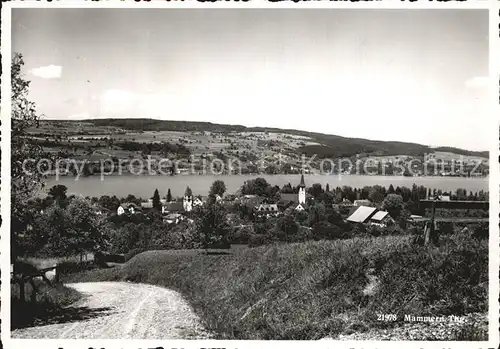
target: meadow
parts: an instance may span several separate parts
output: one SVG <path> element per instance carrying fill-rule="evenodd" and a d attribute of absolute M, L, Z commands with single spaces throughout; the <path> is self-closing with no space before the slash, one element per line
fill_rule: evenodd
<path fill-rule="evenodd" d="M 404 325 L 404 314 L 420 316 L 483 314 L 487 311 L 488 271 L 488 240 L 476 240 L 466 233 L 444 236 L 438 247 L 426 247 L 413 244 L 411 236 L 391 236 L 372 238 L 276 244 L 248 249 L 238 249 L 229 254 L 208 254 L 201 250 L 179 251 L 149 251 L 138 254 L 123 265 L 108 269 L 99 269 L 63 276 L 66 282 L 112 281 L 123 280 L 159 285 L 180 291 L 193 307 L 209 330 L 222 339 L 317 339 L 370 332 L 376 330 L 396 330 Z M 469 323 L 466 330 L 462 327 L 453 328 L 443 339 L 454 340 L 465 337 L 469 340 L 486 340 L 486 329 L 484 324 Z M 423 331 L 418 340 L 436 339 L 430 331 Z M 395 320 L 380 321 L 379 314 L 395 314 Z"/>

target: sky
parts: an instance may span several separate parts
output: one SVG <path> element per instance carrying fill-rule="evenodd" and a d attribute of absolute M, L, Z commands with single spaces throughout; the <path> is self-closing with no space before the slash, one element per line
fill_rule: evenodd
<path fill-rule="evenodd" d="M 457 10 L 265 9 L 71 9 L 12 9 L 12 52 L 22 52 L 25 61 L 24 74 L 31 81 L 30 96 L 47 119 L 140 118 L 195 121 L 295 129 L 368 139 L 415 142 L 432 146 L 453 146 L 473 150 L 487 150 L 490 144 L 488 134 L 491 118 L 486 111 L 488 64 L 488 13 L 484 10 Z"/>

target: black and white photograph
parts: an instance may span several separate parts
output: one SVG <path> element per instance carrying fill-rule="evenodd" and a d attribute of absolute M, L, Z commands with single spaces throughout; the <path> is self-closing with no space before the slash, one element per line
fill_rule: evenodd
<path fill-rule="evenodd" d="M 10 91 L 1 90 L 9 108 L 2 108 L 2 136 L 10 148 L 2 148 L 2 309 L 2 341 L 23 339 L 142 340 L 313 340 L 323 347 L 341 341 L 416 341 L 449 347 L 466 341 L 486 346 L 498 340 L 498 333 L 491 333 L 492 324 L 498 328 L 498 304 L 492 309 L 491 290 L 498 290 L 498 249 L 490 252 L 491 241 L 498 241 L 498 211 L 490 215 L 490 200 L 498 200 L 498 189 L 491 193 L 491 180 L 499 178 L 497 159 L 490 165 L 490 151 L 498 153 L 497 116 L 492 115 L 491 68 L 491 8 L 452 8 L 426 9 L 394 8 L 212 8 L 89 6 L 22 6 L 9 8 L 11 42 L 2 43 L 2 59 L 10 64 Z"/>

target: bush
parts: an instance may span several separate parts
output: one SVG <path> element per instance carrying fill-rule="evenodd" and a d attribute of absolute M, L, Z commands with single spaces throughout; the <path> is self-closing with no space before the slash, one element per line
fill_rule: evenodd
<path fill-rule="evenodd" d="M 472 235 L 473 238 L 481 240 L 488 239 L 489 239 L 489 228 L 488 224 L 484 223 L 482 223 L 474 229 L 474 231 Z"/>
<path fill-rule="evenodd" d="M 249 247 L 256 247 L 266 245 L 271 243 L 272 241 L 268 235 L 262 234 L 254 234 L 249 237 L 248 244 Z"/>
<path fill-rule="evenodd" d="M 440 222 L 438 226 L 439 235 L 450 235 L 455 233 L 455 226 L 453 222 Z"/>
<path fill-rule="evenodd" d="M 230 243 L 233 244 L 248 244 L 249 240 L 253 233 L 252 229 L 251 229 L 247 227 L 242 227 L 240 228 L 235 228 L 230 236 Z"/>
<path fill-rule="evenodd" d="M 64 308 L 81 298 L 81 294 L 72 288 L 65 287 L 61 284 L 56 284 L 55 287 L 49 287 L 44 281 L 35 280 L 35 284 L 38 289 L 37 300 L 36 304 L 29 302 L 22 302 L 19 298 L 19 287 L 16 283 L 11 285 L 11 330 L 36 325 L 41 325 L 49 323 L 51 319 L 60 316 Z M 33 289 L 29 283 L 25 287 L 25 294 L 26 300 L 30 300 Z"/>

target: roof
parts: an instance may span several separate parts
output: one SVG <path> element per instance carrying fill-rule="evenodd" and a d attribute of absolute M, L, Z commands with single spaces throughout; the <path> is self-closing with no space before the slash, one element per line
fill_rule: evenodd
<path fill-rule="evenodd" d="M 377 208 L 365 206 L 359 206 L 347 219 L 347 221 L 352 222 L 363 223 L 367 221 L 375 212 Z"/>
<path fill-rule="evenodd" d="M 388 216 L 388 212 L 386 211 L 377 211 L 371 218 L 371 220 L 381 221 Z"/>
<path fill-rule="evenodd" d="M 300 182 L 299 187 L 303 187 L 304 188 L 306 187 L 304 179 L 304 175 L 302 173 Z"/>
<path fill-rule="evenodd" d="M 301 203 L 297 204 L 294 208 L 294 210 L 297 210 L 299 206 L 300 207 L 304 209 L 304 210 L 308 208 L 308 205 L 304 203 L 300 204 Z"/>
<path fill-rule="evenodd" d="M 278 210 L 277 204 L 260 204 L 260 205 L 255 207 L 256 210 L 261 212 L 265 212 L 272 211 L 277 212 Z"/>
<path fill-rule="evenodd" d="M 149 201 L 145 202 L 141 202 L 141 207 L 144 208 L 151 208 L 153 207 L 153 203 L 152 201 Z"/>
<path fill-rule="evenodd" d="M 100 211 L 109 211 L 107 212 L 111 211 L 109 209 L 102 206 L 94 206 L 94 209 Z"/>
<path fill-rule="evenodd" d="M 166 219 L 172 219 L 181 218 L 182 216 L 181 214 L 177 213 L 171 213 L 165 216 Z"/>
<path fill-rule="evenodd" d="M 368 200 L 355 200 L 354 203 L 355 206 L 364 206 L 371 205 L 371 202 Z"/>
<path fill-rule="evenodd" d="M 170 202 L 165 205 L 165 210 L 170 211 L 181 211 L 184 209 L 183 204 L 182 202 Z"/>
<path fill-rule="evenodd" d="M 119 205 L 125 209 L 130 209 L 128 208 L 133 207 L 135 209 L 140 209 L 140 207 L 134 203 L 121 203 L 123 204 Z"/>
<path fill-rule="evenodd" d="M 298 194 L 292 193 L 281 193 L 280 196 L 281 200 L 286 203 L 291 202 L 298 202 Z"/>
<path fill-rule="evenodd" d="M 240 203 L 248 207 L 253 207 L 258 205 L 262 203 L 265 198 L 263 197 L 258 196 L 254 196 L 249 198 L 243 198 Z"/>

